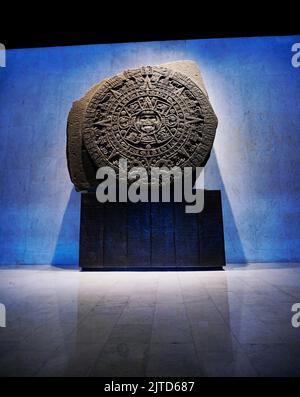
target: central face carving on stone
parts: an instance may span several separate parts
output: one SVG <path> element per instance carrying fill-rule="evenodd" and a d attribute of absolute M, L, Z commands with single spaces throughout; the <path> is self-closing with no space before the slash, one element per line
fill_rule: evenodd
<path fill-rule="evenodd" d="M 157 96 L 152 96 L 150 93 L 146 96 L 135 100 L 124 106 L 120 115 L 119 122 L 124 140 L 130 145 L 150 150 L 153 147 L 159 147 L 164 142 L 172 138 L 171 128 L 175 127 L 178 119 L 174 107 L 166 101 L 162 101 L 162 99 Z"/>
<path fill-rule="evenodd" d="M 137 116 L 135 121 L 135 125 L 139 132 L 140 131 L 143 135 L 143 133 L 151 135 L 158 131 L 161 126 L 161 119 L 157 112 L 156 112 L 152 110 L 142 110 Z"/>
<path fill-rule="evenodd" d="M 130 166 L 143 166 L 149 171 L 150 167 L 166 165 L 170 167 L 177 166 L 199 166 L 210 151 L 213 143 L 217 120 L 206 96 L 196 84 L 183 74 L 161 67 L 144 67 L 128 71 L 109 79 L 99 87 L 88 104 L 83 125 L 83 136 L 85 145 L 90 155 L 97 166 L 110 165 L 117 169 L 119 158 L 126 158 Z"/>

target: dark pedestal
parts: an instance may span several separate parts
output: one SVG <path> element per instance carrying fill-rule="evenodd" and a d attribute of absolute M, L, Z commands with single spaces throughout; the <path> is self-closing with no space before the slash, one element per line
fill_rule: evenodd
<path fill-rule="evenodd" d="M 222 214 L 221 191 L 206 191 L 205 192 L 205 201 L 204 210 L 198 214 L 185 214 L 185 203 L 101 203 L 97 202 L 95 193 L 86 193 L 81 195 L 80 257 L 80 266 L 82 270 L 155 269 L 195 269 L 199 270 L 212 268 L 221 269 L 225 264 L 225 257 Z"/>

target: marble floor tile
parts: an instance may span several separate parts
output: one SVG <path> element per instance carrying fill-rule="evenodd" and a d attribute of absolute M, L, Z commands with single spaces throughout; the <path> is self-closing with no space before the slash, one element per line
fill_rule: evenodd
<path fill-rule="evenodd" d="M 148 306 L 140 307 L 129 305 L 122 313 L 118 320 L 118 324 L 152 324 L 154 316 L 155 308 L 154 306 Z"/>
<path fill-rule="evenodd" d="M 171 302 L 167 303 L 159 301 L 156 305 L 154 316 L 155 321 L 166 321 L 171 320 L 179 322 L 186 322 L 187 320 L 187 313 L 185 305 L 181 302 L 177 303 Z"/>
<path fill-rule="evenodd" d="M 160 344 L 169 344 L 167 343 L 176 344 L 183 344 L 192 342 L 192 335 L 191 328 L 188 322 L 179 322 L 175 320 L 168 320 L 164 321 L 154 321 L 152 331 L 151 339 L 151 343 L 155 344 L 159 343 Z"/>
<path fill-rule="evenodd" d="M 241 346 L 231 331 L 226 325 L 215 323 L 213 325 L 209 322 L 205 321 L 201 321 L 192 323 L 191 326 L 192 334 L 194 343 L 197 351 L 216 352 L 228 351 L 228 352 L 240 350 Z"/>
<path fill-rule="evenodd" d="M 66 343 L 62 345 L 51 354 L 40 369 L 36 373 L 37 376 L 69 377 L 80 377 L 87 376 L 104 346 L 104 343 L 97 344 L 91 343 Z"/>
<path fill-rule="evenodd" d="M 203 371 L 199 362 L 198 357 L 193 344 L 191 343 L 179 343 L 175 344 L 169 343 L 151 343 L 149 351 L 146 372 L 146 376 L 175 377 L 184 377 L 203 376 Z"/>
<path fill-rule="evenodd" d="M 126 342 L 114 343 L 108 342 L 104 347 L 98 356 L 98 357 L 89 374 L 91 376 L 95 376 L 99 377 L 103 376 L 126 377 L 134 377 L 145 376 L 147 354 L 149 349 L 149 343 L 144 343 Z"/>
<path fill-rule="evenodd" d="M 251 363 L 247 355 L 243 351 L 239 350 L 234 350 L 230 351 L 216 351 L 214 352 L 198 351 L 198 357 L 200 364 L 203 369 L 204 376 L 215 377 L 252 377 L 257 376 L 257 372 Z"/>
<path fill-rule="evenodd" d="M 70 269 L 62 269 L 49 266 L 21 266 L 0 268 L 0 302 L 6 304 L 7 326 L 0 329 L 0 376 L 144 376 L 253 376 L 300 376 L 300 328 L 292 328 L 292 303 L 300 302 L 300 264 L 251 264 L 241 265 L 228 265 L 224 272 L 207 271 L 167 272 L 80 272 Z"/>
<path fill-rule="evenodd" d="M 296 349 L 295 345 L 281 344 L 270 344 L 246 344 L 242 345 L 243 350 L 245 351 L 251 363 L 256 370 L 259 376 L 274 377 L 280 377 L 289 376 L 300 377 L 300 344 Z"/>
<path fill-rule="evenodd" d="M 133 343 L 146 344 L 150 343 L 151 334 L 152 330 L 152 324 L 118 324 L 113 328 L 109 337 L 108 342 L 113 344 L 120 343 Z"/>
<path fill-rule="evenodd" d="M 230 322 L 230 328 L 232 332 L 236 338 L 240 343 L 272 343 L 277 344 L 283 342 L 277 332 L 273 329 L 271 325 L 268 325 L 258 320 L 254 321 L 249 320 L 245 319 L 246 320 L 234 321 Z"/>
<path fill-rule="evenodd" d="M 37 372 L 53 353 L 56 350 L 57 346 L 52 349 L 42 350 L 24 349 L 15 348 L 14 350 L 9 350 L 4 354 L 0 356 L 0 376 L 3 377 L 7 376 L 10 377 L 19 377 L 36 376 Z"/>
<path fill-rule="evenodd" d="M 73 330 L 69 336 L 68 334 L 68 341 L 73 343 L 84 344 L 84 343 L 89 344 L 98 344 L 106 341 L 111 334 L 118 319 L 119 315 L 111 314 L 106 314 L 96 315 L 90 314 L 87 318 L 76 327 Z"/>
<path fill-rule="evenodd" d="M 185 305 L 188 319 L 192 323 L 202 321 L 206 321 L 212 324 L 215 323 L 220 324 L 224 324 L 224 319 L 220 311 L 211 299 L 205 299 L 201 302 L 186 302 Z"/>

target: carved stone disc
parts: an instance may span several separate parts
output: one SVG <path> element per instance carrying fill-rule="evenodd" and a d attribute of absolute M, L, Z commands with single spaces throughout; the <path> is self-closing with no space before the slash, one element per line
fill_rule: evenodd
<path fill-rule="evenodd" d="M 211 151 L 217 125 L 217 119 L 206 95 L 192 80 L 183 74 L 176 72 L 164 67 L 143 67 L 138 69 L 130 70 L 109 79 L 100 85 L 90 100 L 87 107 L 83 127 L 83 135 L 84 143 L 90 155 L 97 167 L 108 165 L 117 168 L 119 159 L 125 157 L 128 161 L 128 167 L 143 166 L 149 171 L 150 166 L 160 167 L 164 165 L 169 167 L 178 166 L 201 166 Z"/>

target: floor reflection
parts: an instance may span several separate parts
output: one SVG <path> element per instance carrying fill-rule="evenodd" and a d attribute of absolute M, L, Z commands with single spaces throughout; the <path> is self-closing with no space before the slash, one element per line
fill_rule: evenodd
<path fill-rule="evenodd" d="M 238 268 L 230 266 L 223 272 L 127 272 L 81 273 L 77 271 L 47 267 L 5 268 L 0 269 L 0 301 L 6 305 L 7 328 L 0 328 L 0 376 L 9 376 L 275 376 L 300 376 L 300 330 L 291 326 L 291 305 L 300 300 L 299 267 L 288 265 L 265 264 Z"/>

